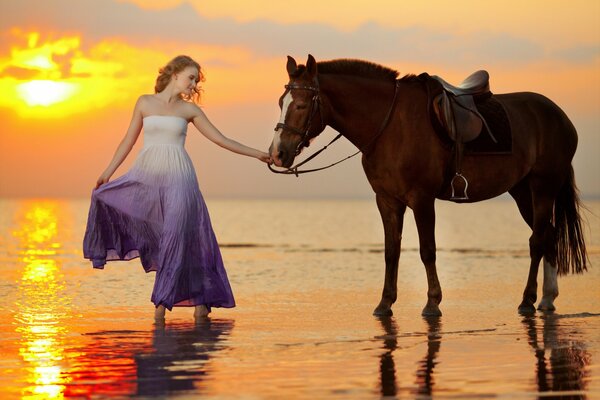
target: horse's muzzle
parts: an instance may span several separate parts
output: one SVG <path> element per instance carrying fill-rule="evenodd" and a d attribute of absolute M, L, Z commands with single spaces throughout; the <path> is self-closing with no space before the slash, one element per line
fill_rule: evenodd
<path fill-rule="evenodd" d="M 269 148 L 268 151 L 272 159 L 275 166 L 282 167 L 283 163 L 282 163 L 280 151 L 274 151 L 274 144 L 272 143 Z"/>
<path fill-rule="evenodd" d="M 280 143 L 277 149 L 274 148 L 273 143 L 269 149 L 269 153 L 273 161 L 276 166 L 286 168 L 290 167 L 293 163 L 296 155 L 294 151 L 291 151 L 281 144 Z"/>

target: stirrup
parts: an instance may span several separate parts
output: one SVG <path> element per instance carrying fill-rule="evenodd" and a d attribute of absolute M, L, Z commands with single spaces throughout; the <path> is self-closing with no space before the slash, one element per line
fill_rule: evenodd
<path fill-rule="evenodd" d="M 457 172 L 453 178 L 451 182 L 451 195 L 450 200 L 456 201 L 459 200 L 467 200 L 469 199 L 467 193 L 468 186 L 468 182 L 466 178 L 460 173 Z M 455 194 L 454 182 L 458 177 L 464 181 L 464 186 L 463 195 L 459 196 Z"/>

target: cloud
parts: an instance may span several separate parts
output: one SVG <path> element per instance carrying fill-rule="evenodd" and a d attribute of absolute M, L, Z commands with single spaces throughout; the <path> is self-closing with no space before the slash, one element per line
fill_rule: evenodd
<path fill-rule="evenodd" d="M 600 58 L 600 44 L 595 44 L 593 45 L 586 45 L 576 46 L 561 50 L 554 53 L 555 58 L 569 61 L 573 63 L 588 63 Z"/>
<path fill-rule="evenodd" d="M 521 64 L 545 57 L 555 57 L 569 62 L 589 59 L 589 49 L 574 44 L 572 48 L 549 54 L 540 43 L 506 33 L 495 33 L 482 31 L 466 34 L 461 34 L 446 30 L 436 30 L 417 26 L 404 28 L 385 27 L 375 22 L 366 23 L 351 31 L 342 31 L 324 23 L 281 24 L 270 20 L 256 20 L 248 22 L 240 22 L 230 18 L 208 18 L 201 15 L 187 2 L 169 9 L 157 10 L 143 9 L 134 4 L 101 0 L 76 1 L 68 0 L 54 0 L 51 7 L 39 7 L 39 2 L 34 0 L 22 0 L 3 5 L 4 10 L 0 25 L 3 30 L 16 26 L 26 28 L 33 26 L 57 30 L 81 32 L 87 38 L 95 42 L 107 37 L 119 37 L 134 45 L 149 45 L 158 41 L 174 41 L 192 44 L 244 47 L 259 57 L 312 54 L 321 59 L 346 57 L 379 60 L 402 60 L 413 63 L 435 63 L 447 65 L 482 64 Z M 599 51 L 595 45 L 591 50 L 595 55 Z"/>
<path fill-rule="evenodd" d="M 8 66 L 0 71 L 0 78 L 6 77 L 10 77 L 19 80 L 30 80 L 36 78 L 40 73 L 36 70 L 14 66 Z"/>

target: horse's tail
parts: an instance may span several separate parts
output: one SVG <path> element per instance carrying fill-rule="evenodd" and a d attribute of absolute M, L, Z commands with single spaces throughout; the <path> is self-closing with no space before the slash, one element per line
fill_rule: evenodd
<path fill-rule="evenodd" d="M 575 182 L 573 167 L 571 165 L 567 180 L 563 185 L 556 199 L 554 212 L 555 220 L 556 248 L 556 262 L 559 274 L 564 275 L 568 274 L 571 268 L 571 273 L 582 273 L 587 270 L 588 258 L 583 234 L 582 223 L 579 210 L 580 208 L 580 201 L 578 191 Z"/>

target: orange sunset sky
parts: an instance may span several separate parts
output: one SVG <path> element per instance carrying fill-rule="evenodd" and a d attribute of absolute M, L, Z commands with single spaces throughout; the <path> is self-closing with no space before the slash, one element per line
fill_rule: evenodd
<path fill-rule="evenodd" d="M 274 2 L 270 0 L 237 1 L 231 0 L 59 0 L 45 1 L 23 0 L 0 2 L 0 197 L 87 197 L 100 173 L 104 170 L 127 127 L 133 104 L 140 94 L 152 92 L 157 69 L 177 54 L 189 54 L 202 64 L 207 79 L 203 86 L 202 108 L 222 133 L 246 144 L 267 150 L 279 112 L 277 101 L 287 80 L 285 64 L 288 53 L 303 63 L 310 52 L 318 60 L 338 58 L 362 58 L 397 69 L 401 74 L 429 72 L 456 84 L 477 68 L 490 71 L 492 92 L 535 91 L 548 96 L 563 108 L 578 129 L 580 140 L 574 163 L 578 184 L 584 196 L 600 196 L 600 2 L 591 0 L 551 1 L 407 1 L 399 0 Z M 197 169 L 201 189 L 208 197 L 371 197 L 370 189 L 357 157 L 328 171 L 299 178 L 273 175 L 259 161 L 235 155 L 216 146 L 190 127 L 186 146 Z M 345 142 L 315 160 L 315 165 L 331 162 L 352 152 L 352 146 Z M 115 175 L 121 175 L 131 164 L 142 140 Z M 329 128 L 312 147 L 325 144 L 335 134 Z"/>

